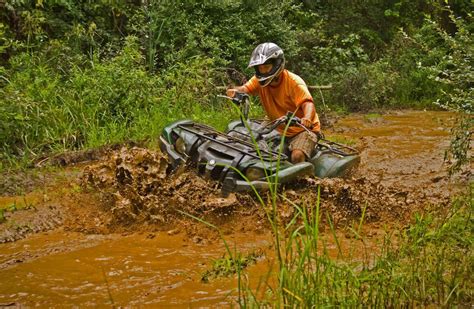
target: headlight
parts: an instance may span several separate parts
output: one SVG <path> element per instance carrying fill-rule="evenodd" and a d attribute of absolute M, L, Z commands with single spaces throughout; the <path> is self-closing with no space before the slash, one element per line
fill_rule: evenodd
<path fill-rule="evenodd" d="M 183 155 L 184 155 L 186 150 L 186 146 L 183 138 L 181 137 L 180 137 L 176 140 L 175 145 L 175 150 L 179 153 Z"/>
<path fill-rule="evenodd" d="M 251 181 L 260 179 L 265 177 L 265 172 L 264 170 L 259 168 L 249 167 L 246 171 L 246 177 Z"/>

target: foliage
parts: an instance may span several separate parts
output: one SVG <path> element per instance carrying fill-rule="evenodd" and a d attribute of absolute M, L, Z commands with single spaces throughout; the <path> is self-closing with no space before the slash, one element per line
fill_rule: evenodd
<path fill-rule="evenodd" d="M 396 103 L 400 106 L 412 106 L 414 101 L 426 106 L 431 103 L 441 94 L 442 88 L 434 81 L 430 77 L 430 71 L 424 64 L 432 64 L 437 62 L 440 55 L 436 53 L 430 53 L 426 46 L 419 44 L 416 40 L 417 37 L 423 37 L 424 42 L 432 42 L 429 44 L 436 44 L 437 37 L 434 31 L 429 28 L 422 28 L 412 35 L 415 39 L 411 38 L 404 30 L 400 30 L 395 37 L 391 47 L 383 58 L 390 63 L 391 70 L 397 70 L 399 76 L 395 85 L 393 97 L 397 99 Z"/>
<path fill-rule="evenodd" d="M 431 79 L 437 82 L 443 90 L 436 102 L 440 107 L 457 112 L 460 118 L 456 125 L 452 130 L 453 136 L 450 148 L 446 154 L 446 158 L 453 158 L 450 168 L 450 172 L 454 173 L 459 171 L 470 162 L 469 151 L 471 148 L 471 138 L 474 126 L 473 111 L 474 113 L 474 49 L 473 28 L 462 19 L 457 19 L 451 14 L 451 19 L 458 29 L 455 35 L 450 35 L 443 30 L 438 25 L 428 21 L 428 26 L 434 29 L 438 37 L 442 51 L 439 51 L 440 47 L 432 46 L 432 53 L 438 54 L 439 62 L 427 66 L 431 71 Z M 467 21 L 473 20 L 470 14 Z"/>
<path fill-rule="evenodd" d="M 369 65 L 361 65 L 358 69 L 347 72 L 344 77 L 339 80 L 335 85 L 336 89 L 335 94 L 331 99 L 338 102 L 344 107 L 349 110 L 356 111 L 366 111 L 374 108 L 391 105 L 395 87 L 398 79 L 398 72 L 392 70 L 388 62 L 383 61 L 379 61 Z"/>
<path fill-rule="evenodd" d="M 207 270 L 203 273 L 201 277 L 201 281 L 206 283 L 213 279 L 223 277 L 230 276 L 242 272 L 246 268 L 256 263 L 258 259 L 263 254 L 255 252 L 250 253 L 250 254 L 243 256 L 237 253 L 230 257 L 226 256 L 220 259 L 216 259 L 213 263 L 212 269 Z"/>
<path fill-rule="evenodd" d="M 119 142 L 125 139 L 143 139 L 159 135 L 161 128 L 167 123 L 184 117 L 205 119 L 220 125 L 229 118 L 216 117 L 220 112 L 210 100 L 213 86 L 209 79 L 212 74 L 209 68 L 213 62 L 209 59 L 196 57 L 181 65 L 163 72 L 159 75 L 151 74 L 146 70 L 144 59 L 139 51 L 136 38 L 130 36 L 125 40 L 123 50 L 114 57 L 106 61 L 99 61 L 95 55 L 90 66 L 82 67 L 75 65 L 67 69 L 69 73 L 66 79 L 58 73 L 66 69 L 49 56 L 48 50 L 32 59 L 28 53 L 23 53 L 11 59 L 9 82 L 6 86 L 0 89 L 3 98 L 0 102 L 0 140 L 4 148 L 4 154 L 26 156 L 58 149 L 68 149 L 86 146 L 93 147 L 112 142 Z M 197 99 L 208 103 L 207 107 L 197 104 Z M 232 117 L 233 113 L 227 113 L 228 117 Z"/>
<path fill-rule="evenodd" d="M 131 139 L 152 139 L 166 122 L 178 118 L 197 118 L 221 128 L 232 115 L 231 108 L 215 98 L 216 86 L 243 83 L 253 72 L 246 68 L 249 55 L 256 44 L 265 41 L 274 41 L 285 50 L 287 68 L 300 75 L 309 84 L 334 84 L 326 102 L 339 110 L 367 110 L 383 107 L 412 107 L 438 100 L 443 107 L 466 109 L 472 100 L 472 21 L 469 14 L 473 9 L 472 2 L 464 0 L 437 1 L 429 0 L 407 1 L 305 1 L 295 0 L 273 1 L 165 1 L 155 0 L 137 1 L 7 0 L 0 3 L 0 138 L 2 150 L 0 167 L 8 166 L 15 161 L 37 157 L 51 151 L 88 147 Z M 469 136 L 457 135 L 457 144 L 465 148 Z M 459 154 L 452 153 L 457 161 Z"/>
<path fill-rule="evenodd" d="M 445 154 L 445 160 L 451 163 L 449 171 L 451 175 L 462 170 L 463 166 L 469 168 L 469 165 L 472 161 L 472 154 L 470 154 L 472 137 L 474 125 L 474 121 L 472 115 L 464 115 L 459 117 L 457 122 L 457 126 L 453 127 L 451 132 L 453 137 L 450 143 L 450 147 Z"/>

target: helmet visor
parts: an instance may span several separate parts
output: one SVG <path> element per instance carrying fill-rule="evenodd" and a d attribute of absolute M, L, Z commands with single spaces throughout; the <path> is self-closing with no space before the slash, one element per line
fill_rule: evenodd
<path fill-rule="evenodd" d="M 272 59 L 267 61 L 263 64 L 255 66 L 256 75 L 259 79 L 273 76 L 274 75 L 279 72 L 279 71 L 282 67 L 283 63 L 283 59 Z"/>

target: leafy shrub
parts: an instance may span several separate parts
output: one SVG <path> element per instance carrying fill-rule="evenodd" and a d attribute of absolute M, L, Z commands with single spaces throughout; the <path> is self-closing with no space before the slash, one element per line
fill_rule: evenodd
<path fill-rule="evenodd" d="M 34 151 L 35 148 L 43 148 L 46 141 L 54 139 L 54 133 L 50 124 L 55 123 L 65 116 L 64 110 L 59 108 L 62 97 L 56 93 L 56 89 L 60 82 L 60 77 L 55 73 L 37 57 L 31 57 L 26 52 L 17 56 L 11 61 L 13 74 L 6 77 L 9 81 L 5 87 L 0 90 L 2 99 L 0 99 L 0 117 L 3 118 L 0 125 L 0 141 L 6 151 L 14 154 L 24 155 L 25 150 Z"/>
<path fill-rule="evenodd" d="M 472 115 L 474 111 L 474 45 L 472 21 L 472 14 L 465 20 L 457 18 L 451 14 L 451 21 L 456 25 L 457 31 L 453 36 L 444 31 L 439 25 L 428 20 L 426 26 L 435 30 L 438 37 L 438 45 L 432 47 L 429 53 L 438 55 L 439 61 L 434 63 L 426 65 L 431 72 L 431 79 L 437 82 L 443 91 L 443 95 L 436 100 L 436 104 L 445 109 L 457 112 L 460 118 L 456 125 L 452 131 L 452 138 L 450 148 L 446 154 L 446 158 L 452 158 L 450 168 L 451 174 L 459 171 L 471 161 L 469 151 L 471 148 L 471 139 L 474 126 L 474 121 Z"/>
<path fill-rule="evenodd" d="M 6 1 L 0 12 L 0 140 L 6 155 L 37 155 L 43 152 L 89 146 L 132 138 L 146 138 L 155 134 L 169 120 L 180 118 L 196 118 L 223 128 L 225 121 L 233 115 L 233 109 L 224 101 L 215 99 L 216 87 L 231 84 L 224 74 L 232 71 L 239 83 L 254 72 L 246 68 L 250 53 L 257 44 L 266 41 L 272 41 L 284 48 L 288 68 L 301 76 L 310 84 L 334 83 L 328 102 L 353 110 L 364 110 L 384 106 L 410 106 L 439 99 L 443 107 L 469 109 L 472 87 L 472 48 L 462 48 L 472 46 L 470 15 L 472 4 L 464 0 L 455 1 L 452 9 L 469 22 L 464 25 L 444 20 L 447 6 L 443 3 L 399 1 L 388 3 L 370 0 L 356 3 L 350 1 L 334 2 L 284 0 L 280 1 L 161 1 L 157 0 L 126 2 L 104 0 L 80 2 L 70 0 L 54 1 Z M 419 29 L 427 15 L 442 22 L 442 27 L 427 22 Z M 452 39 L 439 29 L 453 29 L 460 29 Z M 457 144 L 465 148 L 467 139 L 463 137 Z"/>
<path fill-rule="evenodd" d="M 382 61 L 372 64 L 362 65 L 360 68 L 349 71 L 336 82 L 334 91 L 331 100 L 343 105 L 346 109 L 354 111 L 366 111 L 371 109 L 389 105 L 391 104 L 398 73 L 391 70 L 389 64 Z"/>
<path fill-rule="evenodd" d="M 136 37 L 127 37 L 121 52 L 111 59 L 101 61 L 95 56 L 90 66 L 71 65 L 66 71 L 64 65 L 50 57 L 52 53 L 47 49 L 33 57 L 27 52 L 11 58 L 11 69 L 6 71 L 9 83 L 0 89 L 0 139 L 5 156 L 29 156 L 34 157 L 45 152 L 84 147 L 93 147 L 113 142 L 120 142 L 127 139 L 146 139 L 158 136 L 164 125 L 181 118 L 194 118 L 223 127 L 223 123 L 237 116 L 231 106 L 222 101 L 218 102 L 214 99 L 216 92 L 213 82 L 215 76 L 220 73 L 214 71 L 211 58 L 195 57 L 172 68 L 152 74 L 148 72 Z M 63 52 L 57 52 L 58 59 L 64 59 Z M 63 76 L 58 73 L 67 71 L 67 75 Z"/>
<path fill-rule="evenodd" d="M 412 106 L 416 104 L 429 105 L 433 107 L 432 103 L 441 93 L 442 89 L 439 84 L 434 81 L 430 78 L 430 70 L 426 68 L 426 64 L 431 64 L 436 63 L 441 55 L 439 54 L 430 54 L 424 45 L 419 44 L 404 31 L 400 30 L 394 40 L 384 59 L 390 62 L 391 67 L 399 72 L 399 78 L 395 86 L 394 97 L 397 101 L 398 106 Z M 425 28 L 416 31 L 414 36 L 418 36 L 426 42 L 436 42 L 437 38 L 432 29 Z"/>

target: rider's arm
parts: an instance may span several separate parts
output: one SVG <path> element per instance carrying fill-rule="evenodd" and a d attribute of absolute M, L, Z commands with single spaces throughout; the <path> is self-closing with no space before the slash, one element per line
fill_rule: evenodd
<path fill-rule="evenodd" d="M 227 96 L 232 97 L 234 96 L 236 92 L 241 92 L 252 95 L 256 95 L 258 93 L 258 89 L 260 86 L 257 78 L 254 76 L 247 82 L 244 85 L 228 89 L 227 92 Z"/>
<path fill-rule="evenodd" d="M 248 93 L 247 88 L 244 86 L 237 86 L 239 87 L 230 88 L 226 90 L 227 97 L 228 96 L 233 98 L 235 96 L 236 92 L 241 92 Z"/>
<path fill-rule="evenodd" d="M 314 119 L 316 112 L 313 102 L 308 101 L 303 103 L 302 103 L 300 107 L 302 110 L 304 114 L 304 115 L 301 119 L 302 125 L 303 125 L 308 128 L 312 128 L 313 126 L 313 124 L 311 120 Z"/>

